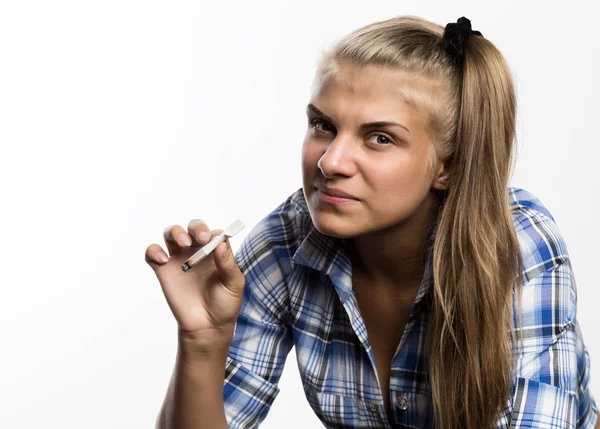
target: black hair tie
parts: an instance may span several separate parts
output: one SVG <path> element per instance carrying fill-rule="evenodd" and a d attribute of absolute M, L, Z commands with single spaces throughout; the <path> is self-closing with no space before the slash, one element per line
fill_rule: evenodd
<path fill-rule="evenodd" d="M 459 18 L 456 23 L 449 23 L 446 25 L 443 37 L 444 45 L 446 51 L 454 60 L 456 67 L 462 67 L 464 56 L 464 43 L 467 38 L 473 35 L 482 36 L 482 33 L 478 31 L 472 30 L 470 20 L 463 16 L 464 17 Z"/>

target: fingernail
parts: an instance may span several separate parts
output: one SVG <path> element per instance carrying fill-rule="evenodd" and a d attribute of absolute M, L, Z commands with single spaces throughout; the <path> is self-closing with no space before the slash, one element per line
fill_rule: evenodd
<path fill-rule="evenodd" d="M 158 257 L 158 259 L 162 262 L 167 262 L 168 260 L 168 256 L 163 252 L 159 252 Z"/>
<path fill-rule="evenodd" d="M 199 235 L 199 239 L 201 242 L 208 241 L 210 237 L 210 235 L 209 234 L 205 232 L 201 232 Z"/>
<path fill-rule="evenodd" d="M 184 243 L 186 246 L 190 246 L 192 243 L 192 241 L 188 234 L 183 233 L 178 237 L 180 237 L 180 241 Z"/>

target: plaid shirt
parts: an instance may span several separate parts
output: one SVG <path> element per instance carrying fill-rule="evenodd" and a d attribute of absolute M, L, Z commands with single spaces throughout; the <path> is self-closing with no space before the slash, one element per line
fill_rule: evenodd
<path fill-rule="evenodd" d="M 288 353 L 294 345 L 306 399 L 326 428 L 432 428 L 432 403 L 423 347 L 428 314 L 427 297 L 432 282 L 431 259 L 437 224 L 431 233 L 424 277 L 414 301 L 402 339 L 392 360 L 389 389 L 393 426 L 388 422 L 376 371 L 374 356 L 352 287 L 351 262 L 343 240 L 321 234 L 314 228 L 301 187 L 255 226 L 245 238 L 236 254 L 236 259 L 246 279 L 243 301 L 226 362 L 224 398 L 226 416 L 230 428 L 255 428 L 263 421 L 279 391 L 278 384 Z M 515 226 L 523 256 L 525 281 L 522 298 L 523 348 L 520 353 L 510 395 L 496 428 L 594 428 L 597 409 L 589 387 L 590 361 L 576 317 L 576 285 L 566 245 L 552 216 L 536 197 L 523 189 L 511 187 L 508 191 Z"/>

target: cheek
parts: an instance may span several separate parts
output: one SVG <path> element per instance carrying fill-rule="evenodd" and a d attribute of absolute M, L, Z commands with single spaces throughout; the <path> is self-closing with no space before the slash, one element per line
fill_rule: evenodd
<path fill-rule="evenodd" d="M 302 147 L 301 158 L 302 156 L 302 168 L 304 173 L 314 172 L 318 169 L 317 164 L 321 154 L 317 145 L 311 143 L 306 139 Z"/>
<path fill-rule="evenodd" d="M 414 186 L 419 180 L 418 178 L 419 174 L 417 170 L 411 162 L 407 160 L 393 159 L 395 160 L 387 160 L 384 162 L 380 162 L 364 171 L 365 180 L 370 183 L 373 189 L 381 191 L 396 190 L 410 186 Z"/>

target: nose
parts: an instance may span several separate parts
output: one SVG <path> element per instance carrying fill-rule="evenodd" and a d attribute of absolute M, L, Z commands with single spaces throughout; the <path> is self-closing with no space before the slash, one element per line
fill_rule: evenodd
<path fill-rule="evenodd" d="M 331 178 L 337 175 L 351 176 L 355 173 L 356 167 L 354 160 L 353 147 L 351 139 L 338 134 L 330 143 L 326 150 L 317 163 L 318 167 L 326 178 Z"/>

